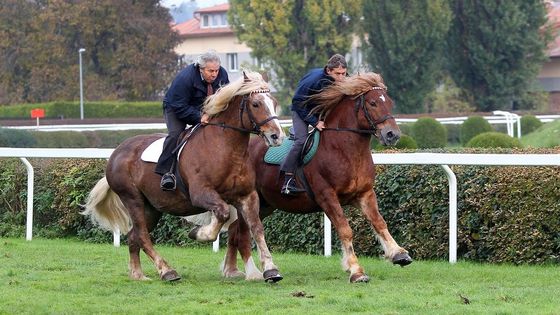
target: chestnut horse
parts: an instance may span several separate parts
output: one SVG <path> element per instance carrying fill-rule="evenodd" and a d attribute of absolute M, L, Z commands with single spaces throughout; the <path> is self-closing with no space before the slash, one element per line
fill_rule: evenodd
<path fill-rule="evenodd" d="M 322 116 L 327 127 L 320 134 L 320 142 L 314 158 L 302 169 L 312 194 L 302 193 L 294 196 L 280 194 L 282 181 L 279 180 L 279 166 L 265 163 L 263 158 L 268 148 L 258 137 L 250 140 L 249 148 L 252 162 L 257 174 L 257 187 L 261 201 L 261 218 L 278 209 L 293 213 L 309 213 L 323 211 L 332 222 L 342 243 L 342 266 L 350 275 L 349 282 L 365 282 L 369 281 L 354 252 L 352 241 L 353 235 L 348 221 L 344 214 L 342 206 L 352 205 L 360 209 L 373 227 L 384 250 L 385 257 L 402 266 L 409 264 L 412 260 L 405 249 L 401 248 L 392 237 L 380 212 L 373 186 L 375 178 L 375 170 L 371 155 L 370 142 L 372 134 L 378 138 L 383 145 L 394 145 L 400 137 L 400 131 L 391 113 L 393 104 L 380 75 L 373 73 L 366 73 L 349 77 L 343 82 L 337 82 L 309 99 L 319 105 L 313 110 Z M 229 272 L 236 270 L 236 253 L 238 249 L 244 261 L 250 259 L 251 250 L 247 227 L 244 223 L 240 222 L 238 229 L 229 234 L 228 248 L 223 268 Z"/>
<path fill-rule="evenodd" d="M 247 221 L 259 251 L 265 280 L 274 282 L 282 279 L 265 242 L 262 223 L 259 217 L 259 201 L 255 186 L 255 173 L 249 159 L 248 146 L 251 133 L 259 134 L 269 146 L 277 146 L 281 144 L 284 134 L 275 114 L 276 101 L 270 94 L 268 85 L 258 73 L 246 73 L 243 78 L 221 88 L 204 102 L 204 111 L 210 115 L 210 122 L 193 132 L 178 157 L 178 172 L 180 179 L 186 186 L 186 190 L 164 191 L 160 190 L 160 176 L 154 173 L 155 163 L 141 161 L 141 154 L 150 144 L 164 136 L 160 134 L 136 136 L 125 141 L 115 149 L 108 162 L 105 177 L 100 180 L 90 193 L 84 214 L 92 216 L 92 220 L 108 230 L 119 230 L 124 233 L 128 232 L 130 278 L 137 280 L 147 279 L 142 271 L 140 261 L 140 248 L 152 260 L 162 280 L 176 281 L 181 277 L 154 249 L 149 233 L 153 230 L 164 212 L 178 216 L 186 216 L 208 211 L 213 215 L 210 224 L 194 230 L 190 236 L 200 241 L 213 241 L 231 215 L 233 219 L 239 214 Z M 251 259 L 246 266 L 248 280 L 263 279 L 263 275 Z"/>

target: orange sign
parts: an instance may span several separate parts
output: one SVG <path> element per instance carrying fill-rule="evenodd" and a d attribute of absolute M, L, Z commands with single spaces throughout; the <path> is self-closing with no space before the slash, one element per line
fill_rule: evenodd
<path fill-rule="evenodd" d="M 43 118 L 45 117 L 45 113 L 44 109 L 40 108 L 36 108 L 38 109 L 32 109 L 31 112 L 31 118 Z"/>

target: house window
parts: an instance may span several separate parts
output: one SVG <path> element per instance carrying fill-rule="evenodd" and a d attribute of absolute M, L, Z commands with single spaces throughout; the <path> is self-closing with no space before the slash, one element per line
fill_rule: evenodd
<path fill-rule="evenodd" d="M 228 53 L 227 56 L 227 61 L 228 71 L 237 71 L 239 70 L 238 65 L 238 57 L 237 53 Z"/>
<path fill-rule="evenodd" d="M 207 14 L 203 15 L 202 16 L 202 27 L 210 27 L 209 19 L 209 15 L 205 15 Z"/>
<path fill-rule="evenodd" d="M 203 14 L 201 17 L 201 28 L 227 27 L 228 25 L 227 19 L 227 15 L 226 13 L 222 13 L 220 14 Z"/>

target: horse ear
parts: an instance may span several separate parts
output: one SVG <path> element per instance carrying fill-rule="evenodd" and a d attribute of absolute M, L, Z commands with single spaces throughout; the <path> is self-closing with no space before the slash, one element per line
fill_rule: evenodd
<path fill-rule="evenodd" d="M 264 81 L 267 82 L 269 81 L 268 72 L 266 71 L 261 71 L 260 73 Z"/>
<path fill-rule="evenodd" d="M 250 80 L 245 71 L 243 71 L 244 82 L 250 82 Z"/>

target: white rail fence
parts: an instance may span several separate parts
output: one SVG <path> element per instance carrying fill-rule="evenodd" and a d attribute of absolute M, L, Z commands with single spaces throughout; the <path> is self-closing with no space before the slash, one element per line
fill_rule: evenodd
<path fill-rule="evenodd" d="M 457 259 L 457 183 L 456 176 L 448 165 L 475 165 L 498 166 L 560 166 L 560 154 L 459 154 L 437 153 L 375 153 L 371 155 L 375 164 L 398 165 L 440 165 L 445 172 L 448 179 L 449 187 L 449 263 L 455 263 Z M 27 158 L 108 158 L 114 149 L 96 149 L 92 148 L 80 149 L 54 149 L 32 148 L 0 148 L 0 158 L 20 158 L 27 168 L 28 178 L 26 229 L 26 240 L 32 240 L 34 173 L 32 165 L 28 162 Z M 324 215 L 324 241 L 324 253 L 326 257 L 332 255 L 331 239 L 331 221 Z M 114 246 L 120 246 L 120 231 L 114 231 Z M 213 249 L 218 251 L 219 239 L 214 242 Z"/>
<path fill-rule="evenodd" d="M 15 126 L 6 126 L 3 128 L 21 129 L 43 131 L 83 131 L 106 130 L 157 130 L 159 129 L 164 130 L 168 127 L 163 123 L 140 123 L 138 124 L 91 124 L 69 125 Z M 520 115 L 502 111 L 495 111 L 493 116 L 483 116 L 491 124 L 506 124 L 508 135 L 514 137 L 514 125 L 517 125 L 517 137 L 520 138 L 521 136 Z M 461 117 L 436 118 L 441 124 L 462 124 L 469 116 L 459 116 Z M 549 122 L 560 118 L 560 115 L 537 115 L 535 116 L 543 122 Z M 414 123 L 418 118 L 396 118 L 397 124 L 410 123 Z M 291 126 L 292 122 L 290 118 L 285 120 L 280 120 L 280 124 L 284 127 Z"/>

